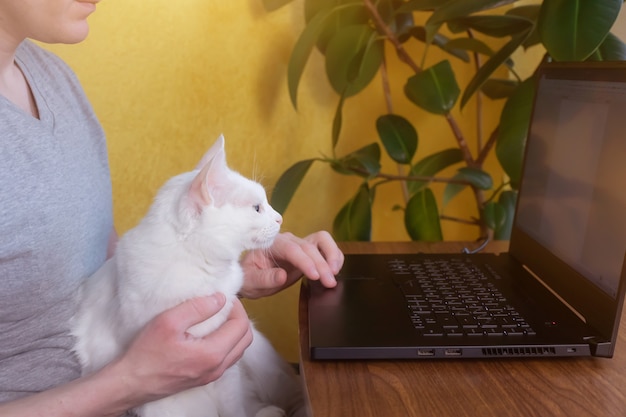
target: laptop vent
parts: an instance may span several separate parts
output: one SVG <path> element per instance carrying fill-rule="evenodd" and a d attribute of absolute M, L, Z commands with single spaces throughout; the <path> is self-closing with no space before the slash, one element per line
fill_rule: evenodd
<path fill-rule="evenodd" d="M 515 357 L 524 356 L 550 356 L 556 354 L 556 349 L 553 347 L 512 347 L 510 348 L 483 348 L 482 352 L 484 356 L 517 356 Z"/>

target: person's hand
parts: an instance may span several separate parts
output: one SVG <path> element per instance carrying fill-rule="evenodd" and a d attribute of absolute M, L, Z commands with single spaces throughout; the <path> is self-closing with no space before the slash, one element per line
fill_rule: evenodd
<path fill-rule="evenodd" d="M 290 233 L 282 233 L 277 236 L 272 246 L 267 250 L 256 250 L 245 253 L 241 263 L 245 274 L 244 283 L 239 295 L 248 298 L 258 298 L 276 293 L 293 284 L 303 275 L 312 280 L 320 280 L 325 287 L 331 288 L 336 286 L 335 276 L 343 266 L 344 256 L 329 233 L 324 231 L 319 231 L 303 238 L 297 237 Z"/>
<path fill-rule="evenodd" d="M 116 365 L 125 368 L 126 377 L 123 381 L 127 384 L 129 390 L 137 390 L 139 386 L 145 401 L 151 401 L 194 387 L 204 385 L 217 379 L 231 366 L 240 359 L 244 351 L 252 341 L 252 333 L 248 317 L 239 300 L 235 299 L 233 307 L 225 323 L 213 332 L 203 338 L 197 338 L 187 333 L 187 329 L 211 317 L 224 307 L 226 301 L 224 294 L 217 294 L 212 296 L 192 299 L 164 312 L 148 323 L 131 344 L 125 354 L 118 360 Z"/>

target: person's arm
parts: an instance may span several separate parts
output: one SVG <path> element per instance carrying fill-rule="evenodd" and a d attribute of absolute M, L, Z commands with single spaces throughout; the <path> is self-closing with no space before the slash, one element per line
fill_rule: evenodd
<path fill-rule="evenodd" d="M 192 299 L 159 315 L 146 326 L 123 355 L 96 373 L 46 391 L 0 405 L 0 417 L 110 417 L 119 416 L 127 410 L 147 402 L 161 398 L 189 388 L 206 384 L 220 377 L 224 371 L 239 359 L 253 339 L 248 318 L 241 304 L 237 300 L 227 321 L 218 329 L 204 338 L 196 338 L 185 332 L 188 328 L 214 315 L 224 306 L 225 297 L 220 294 L 214 296 Z"/>
<path fill-rule="evenodd" d="M 242 265 L 245 274 L 244 285 L 240 292 L 241 296 L 254 299 L 270 295 L 278 292 L 294 283 L 303 275 L 312 280 L 320 280 L 324 286 L 331 288 L 336 286 L 335 276 L 343 266 L 344 256 L 330 234 L 324 231 L 320 231 L 302 238 L 297 237 L 290 233 L 280 233 L 269 250 L 258 250 L 247 252 L 242 259 Z"/>

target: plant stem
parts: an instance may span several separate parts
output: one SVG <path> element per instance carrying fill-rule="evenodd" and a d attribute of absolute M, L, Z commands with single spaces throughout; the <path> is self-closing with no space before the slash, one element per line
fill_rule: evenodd
<path fill-rule="evenodd" d="M 444 215 L 440 215 L 440 219 L 445 220 L 452 221 L 464 224 L 475 226 L 479 225 L 481 223 L 477 220 L 468 220 L 460 218 L 449 216 Z"/>
<path fill-rule="evenodd" d="M 372 0 L 363 0 L 365 6 L 373 20 L 376 27 L 393 45 L 400 60 L 410 66 L 416 74 L 422 72 L 422 68 L 416 64 L 387 24 L 384 22 Z M 452 115 L 449 112 L 445 117 L 462 154 L 465 162 L 468 167 L 475 168 L 481 168 L 484 157 L 479 161 L 473 158 L 473 157 L 467 142 L 458 124 Z M 478 213 L 480 213 L 484 204 L 485 199 L 482 191 L 473 186 L 472 187 L 477 205 Z M 436 179 L 433 177 L 428 179 L 429 182 L 437 182 L 458 183 L 467 184 L 467 182 L 462 182 L 452 179 Z M 482 236 L 488 232 L 488 228 L 481 222 L 474 223 L 480 225 Z M 404 181 L 424 181 L 424 179 L 411 179 L 411 177 L 404 177 Z M 479 140 L 479 150 L 480 148 L 480 138 Z M 380 173 L 378 177 L 383 177 Z M 478 104 L 480 109 L 480 100 Z"/>
<path fill-rule="evenodd" d="M 490 136 L 484 147 L 482 148 L 478 157 L 476 161 L 478 165 L 482 166 L 486 158 L 495 144 L 499 133 L 499 127 L 496 127 Z"/>
<path fill-rule="evenodd" d="M 413 60 L 404 48 L 390 28 L 385 24 L 376 7 L 371 0 L 363 0 L 365 6 L 369 12 L 378 30 L 383 33 L 394 46 L 400 60 L 404 62 L 408 65 L 417 73 L 421 72 L 422 70 Z"/>
<path fill-rule="evenodd" d="M 464 185 L 473 185 L 469 181 L 461 179 L 441 177 L 429 176 L 398 175 L 382 173 L 378 173 L 370 179 L 376 178 L 385 180 L 386 182 L 397 181 L 427 182 L 444 183 L 448 183 Z M 366 176 L 370 174 L 365 170 L 353 167 L 349 168 L 345 168 L 361 176 L 365 175 Z"/>
<path fill-rule="evenodd" d="M 406 51 L 398 39 L 381 17 L 376 7 L 371 0 L 363 0 L 365 6 L 372 18 L 377 29 L 385 35 L 388 40 L 392 43 L 400 60 L 410 66 L 415 73 L 420 73 L 422 70 Z M 475 162 L 470 151 L 467 143 L 456 121 L 451 114 L 447 114 L 445 117 L 462 152 L 464 160 L 469 167 L 476 167 Z"/>

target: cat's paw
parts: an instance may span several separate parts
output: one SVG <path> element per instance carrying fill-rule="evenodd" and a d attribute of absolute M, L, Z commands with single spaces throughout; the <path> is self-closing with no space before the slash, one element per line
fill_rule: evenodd
<path fill-rule="evenodd" d="M 274 406 L 267 406 L 260 410 L 255 414 L 255 417 L 286 417 L 286 415 L 285 411 L 278 407 Z"/>

